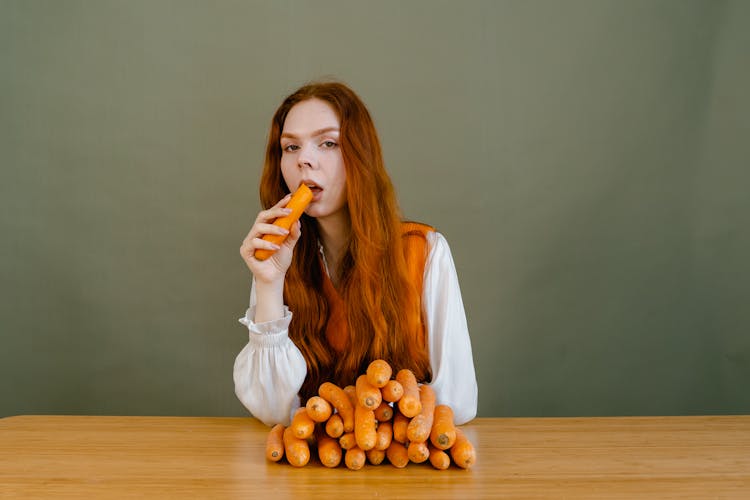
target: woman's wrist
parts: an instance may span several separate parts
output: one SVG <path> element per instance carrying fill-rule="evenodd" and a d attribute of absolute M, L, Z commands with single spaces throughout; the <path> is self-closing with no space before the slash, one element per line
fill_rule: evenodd
<path fill-rule="evenodd" d="M 284 316 L 283 292 L 284 283 L 283 279 L 278 281 L 264 282 L 256 280 L 255 284 L 256 300 L 255 316 L 254 323 L 260 323 L 277 320 Z"/>

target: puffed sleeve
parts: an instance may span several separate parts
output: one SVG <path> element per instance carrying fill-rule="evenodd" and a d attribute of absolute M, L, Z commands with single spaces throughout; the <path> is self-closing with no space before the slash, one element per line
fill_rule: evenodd
<path fill-rule="evenodd" d="M 255 323 L 254 285 L 251 292 L 250 306 L 239 322 L 248 327 L 249 337 L 248 343 L 237 356 L 234 366 L 235 393 L 244 406 L 257 418 L 269 426 L 279 423 L 289 425 L 292 413 L 300 404 L 298 394 L 300 388 L 306 376 L 306 365 L 303 355 L 288 336 L 288 329 L 292 314 L 285 305 L 283 318 L 265 323 Z"/>
<path fill-rule="evenodd" d="M 453 409 L 455 424 L 463 424 L 473 419 L 477 413 L 478 390 L 466 317 L 455 267 L 447 241 L 440 233 L 432 232 L 428 234 L 430 250 L 425 267 L 423 298 L 427 325 L 429 352 L 432 371 L 432 385 L 435 391 L 438 404 L 447 404 Z"/>

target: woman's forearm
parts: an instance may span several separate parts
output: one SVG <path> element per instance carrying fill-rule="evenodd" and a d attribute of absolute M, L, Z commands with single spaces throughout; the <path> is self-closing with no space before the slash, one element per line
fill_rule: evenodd
<path fill-rule="evenodd" d="M 255 288 L 256 299 L 255 310 L 255 318 L 253 319 L 255 323 L 264 323 L 270 321 L 274 321 L 283 317 L 284 313 L 283 292 L 284 281 L 283 280 L 266 283 L 255 281 Z"/>

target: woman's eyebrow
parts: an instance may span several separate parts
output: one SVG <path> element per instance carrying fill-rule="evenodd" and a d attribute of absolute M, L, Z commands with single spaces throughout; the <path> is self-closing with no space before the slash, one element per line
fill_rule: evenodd
<path fill-rule="evenodd" d="M 339 132 L 340 129 L 337 127 L 327 127 L 312 132 L 310 136 L 312 137 L 316 137 L 332 132 Z M 295 139 L 299 138 L 299 135 L 292 133 L 288 132 L 284 132 L 281 134 L 281 138 L 288 138 Z"/>

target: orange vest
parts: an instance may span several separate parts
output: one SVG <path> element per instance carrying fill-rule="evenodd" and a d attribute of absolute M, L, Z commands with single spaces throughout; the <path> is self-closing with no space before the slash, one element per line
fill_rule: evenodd
<path fill-rule="evenodd" d="M 403 249 L 410 281 L 415 287 L 421 300 L 423 288 L 424 269 L 429 250 L 427 234 L 435 229 L 423 224 L 411 222 L 402 222 Z M 349 340 L 349 333 L 346 315 L 346 306 L 324 269 L 323 274 L 323 293 L 329 305 L 329 316 L 326 328 L 326 337 L 329 344 L 336 353 L 343 353 Z M 424 320 L 420 317 L 420 331 L 416 333 L 422 346 L 426 346 L 426 336 Z"/>

